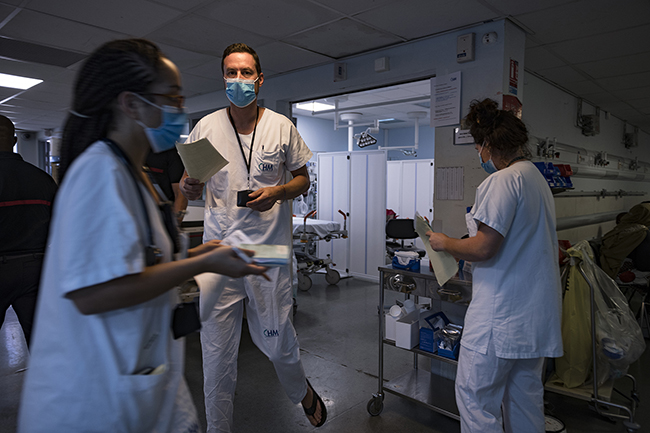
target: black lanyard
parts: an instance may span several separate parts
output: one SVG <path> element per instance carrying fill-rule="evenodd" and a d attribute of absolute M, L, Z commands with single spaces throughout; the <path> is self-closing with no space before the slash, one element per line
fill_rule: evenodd
<path fill-rule="evenodd" d="M 235 132 L 235 135 L 237 139 L 243 158 L 246 165 L 248 174 L 249 186 L 250 188 L 250 168 L 252 159 L 252 155 L 255 137 L 258 118 L 259 118 L 259 106 L 258 106 L 253 134 L 250 146 L 249 158 L 247 162 L 244 151 L 239 135 L 232 117 L 230 113 L 230 108 L 227 109 L 228 116 L 231 123 Z"/>

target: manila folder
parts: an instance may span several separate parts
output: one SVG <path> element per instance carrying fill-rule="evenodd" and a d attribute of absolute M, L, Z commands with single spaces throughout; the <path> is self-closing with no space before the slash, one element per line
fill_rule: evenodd
<path fill-rule="evenodd" d="M 431 246 L 425 233 L 431 229 L 428 223 L 416 212 L 415 226 L 415 230 L 424 244 L 426 250 L 436 278 L 441 287 L 458 272 L 458 264 L 452 255 L 444 251 L 434 251 Z"/>

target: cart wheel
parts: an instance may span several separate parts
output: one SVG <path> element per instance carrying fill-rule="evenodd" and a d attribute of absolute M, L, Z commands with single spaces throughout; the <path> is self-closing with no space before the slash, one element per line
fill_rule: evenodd
<path fill-rule="evenodd" d="M 383 410 L 383 399 L 379 397 L 374 397 L 368 402 L 367 406 L 367 410 L 368 412 L 371 416 L 378 416 Z"/>
<path fill-rule="evenodd" d="M 336 285 L 340 280 L 340 274 L 337 270 L 329 268 L 327 268 L 325 278 L 328 284 L 332 285 Z"/>
<path fill-rule="evenodd" d="M 634 433 L 638 431 L 640 429 L 640 425 L 637 423 L 629 421 L 623 421 L 623 424 L 628 432 L 630 433 Z"/>
<path fill-rule="evenodd" d="M 311 288 L 312 284 L 312 281 L 310 277 L 306 275 L 300 274 L 298 274 L 298 288 L 303 291 L 307 291 Z"/>

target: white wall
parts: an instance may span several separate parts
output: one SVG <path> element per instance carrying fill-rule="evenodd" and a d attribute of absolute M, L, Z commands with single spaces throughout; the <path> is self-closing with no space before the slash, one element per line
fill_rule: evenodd
<path fill-rule="evenodd" d="M 580 147 L 595 151 L 604 151 L 610 154 L 630 158 L 638 157 L 640 161 L 650 162 L 650 135 L 640 132 L 638 148 L 626 149 L 622 143 L 625 122 L 601 111 L 600 120 L 600 135 L 587 137 L 583 135 L 580 128 L 575 126 L 578 104 L 578 99 L 531 74 L 525 74 L 526 102 L 523 108 L 523 119 L 529 129 L 530 135 L 542 138 L 557 138 L 558 142 Z M 620 197 L 594 197 L 564 198 L 559 193 L 555 198 L 557 218 L 608 212 L 624 212 L 634 205 L 649 198 L 636 196 Z M 603 189 L 610 191 L 622 190 L 650 192 L 650 183 L 618 180 L 591 179 L 587 178 L 572 177 L 575 191 L 599 191 Z M 592 238 L 605 233 L 614 227 L 615 221 L 557 232 L 560 239 L 567 239 L 574 243 L 579 240 Z M 576 160 L 575 155 L 571 153 L 561 152 L 557 162 L 575 164 Z M 583 103 L 583 114 L 595 114 L 594 108 Z"/>
<path fill-rule="evenodd" d="M 504 92 L 504 74 L 507 75 L 509 58 L 513 57 L 519 60 L 519 66 L 523 71 L 524 32 L 508 21 L 500 21 L 439 37 L 440 50 L 434 54 L 440 75 L 460 71 L 462 84 L 461 99 L 461 118 L 467 114 L 470 102 L 475 99 L 493 98 L 500 103 Z M 453 145 L 455 125 L 435 128 L 435 169 L 446 167 L 463 167 L 464 175 L 463 200 L 434 200 L 434 228 L 454 237 L 460 237 L 467 232 L 464 219 L 466 208 L 474 203 L 476 187 L 487 177 L 479 164 L 476 150 L 473 145 Z M 475 61 L 464 63 L 456 63 L 456 36 L 469 32 L 476 32 Z M 488 45 L 481 44 L 482 34 L 493 30 L 498 36 L 496 43 Z M 519 48 L 520 54 L 511 54 L 512 49 L 506 50 L 506 38 L 509 44 L 516 44 Z M 523 102 L 523 91 L 518 96 Z"/>

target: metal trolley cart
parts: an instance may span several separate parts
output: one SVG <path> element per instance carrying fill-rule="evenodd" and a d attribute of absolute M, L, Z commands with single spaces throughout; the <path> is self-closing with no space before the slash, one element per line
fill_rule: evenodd
<path fill-rule="evenodd" d="M 340 273 L 331 267 L 332 261 L 330 255 L 323 259 L 319 258 L 315 255 L 316 251 L 316 242 L 321 241 L 329 242 L 333 239 L 346 239 L 348 234 L 346 226 L 347 222 L 346 214 L 339 209 L 339 213 L 343 216 L 343 230 L 340 229 L 340 223 L 333 221 L 320 220 L 310 218 L 316 214 L 316 211 L 310 212 L 302 218 L 302 224 L 300 218 L 293 217 L 293 227 L 294 251 L 297 260 L 298 284 L 298 288 L 304 291 L 308 291 L 312 285 L 312 281 L 309 275 L 323 269 L 326 271 L 325 278 L 328 284 L 337 284 L 340 280 Z"/>
<path fill-rule="evenodd" d="M 457 420 L 459 417 L 454 395 L 454 381 L 418 368 L 418 355 L 456 365 L 457 361 L 422 350 L 417 346 L 410 350 L 414 355 L 413 369 L 394 379 L 384 382 L 383 367 L 384 345 L 396 346 L 394 341 L 385 338 L 384 299 L 384 290 L 403 292 L 407 297 L 414 296 L 417 304 L 419 296 L 430 298 L 432 302 L 432 312 L 443 311 L 455 323 L 460 324 L 471 299 L 471 281 L 455 277 L 441 287 L 437 282 L 433 273 L 424 269 L 419 273 L 395 269 L 391 267 L 379 267 L 380 277 L 379 300 L 379 357 L 378 390 L 368 402 L 367 409 L 371 416 L 378 416 L 383 409 L 384 392 L 388 392 L 425 406 L 432 410 Z"/>

